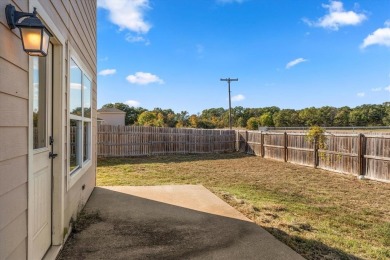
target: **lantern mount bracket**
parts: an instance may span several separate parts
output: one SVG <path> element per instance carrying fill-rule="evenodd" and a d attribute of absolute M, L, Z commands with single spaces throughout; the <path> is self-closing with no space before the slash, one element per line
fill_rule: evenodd
<path fill-rule="evenodd" d="M 5 14 L 6 12 L 6 18 L 8 25 L 11 30 L 16 28 L 19 24 L 18 22 L 21 18 L 26 17 L 36 17 L 37 13 L 35 6 L 34 9 L 33 13 L 29 13 L 16 11 L 15 6 L 8 4 L 6 7 Z"/>

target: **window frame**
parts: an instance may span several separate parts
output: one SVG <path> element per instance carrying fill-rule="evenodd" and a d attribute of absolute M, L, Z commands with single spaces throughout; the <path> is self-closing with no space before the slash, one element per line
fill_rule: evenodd
<path fill-rule="evenodd" d="M 67 87 L 67 148 L 67 162 L 66 169 L 68 182 L 67 189 L 68 190 L 79 180 L 92 165 L 92 124 L 93 114 L 92 103 L 93 83 L 91 75 L 86 69 L 86 67 L 81 61 L 74 51 L 71 50 L 70 55 L 68 55 L 67 78 L 68 78 Z M 71 76 L 70 78 L 71 70 L 71 66 L 72 60 L 77 66 L 81 72 L 81 116 L 75 115 L 70 113 L 70 102 L 71 98 L 70 94 Z M 76 147 L 78 151 L 79 160 L 80 164 L 74 169 L 70 171 L 71 146 L 70 129 L 70 120 L 76 120 L 80 122 L 80 129 L 79 142 Z M 84 116 L 84 82 L 85 78 L 90 81 L 90 85 L 89 98 L 91 109 L 90 114 L 90 118 Z M 87 136 L 88 140 L 84 140 L 84 123 L 88 123 L 89 125 Z M 84 141 L 88 146 L 86 152 L 89 158 L 84 161 Z"/>

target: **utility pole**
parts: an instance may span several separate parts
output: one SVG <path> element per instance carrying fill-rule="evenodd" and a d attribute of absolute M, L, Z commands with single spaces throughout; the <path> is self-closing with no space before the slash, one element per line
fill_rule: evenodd
<path fill-rule="evenodd" d="M 223 78 L 219 79 L 222 81 L 226 81 L 228 82 L 228 86 L 229 102 L 229 127 L 231 131 L 232 127 L 232 123 L 231 106 L 231 99 L 230 82 L 233 81 L 238 81 L 238 78 L 234 79 L 229 78 L 221 79 Z"/>

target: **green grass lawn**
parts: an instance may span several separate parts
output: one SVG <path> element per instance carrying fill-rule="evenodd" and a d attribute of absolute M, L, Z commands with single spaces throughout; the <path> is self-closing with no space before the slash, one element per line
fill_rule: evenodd
<path fill-rule="evenodd" d="M 362 181 L 353 176 L 339 174 L 237 153 L 227 154 L 182 155 L 118 159 L 99 159 L 98 164 L 97 185 L 150 185 L 173 184 L 202 184 L 259 225 L 266 229 L 280 240 L 308 259 L 390 259 L 390 184 L 371 181 Z"/>

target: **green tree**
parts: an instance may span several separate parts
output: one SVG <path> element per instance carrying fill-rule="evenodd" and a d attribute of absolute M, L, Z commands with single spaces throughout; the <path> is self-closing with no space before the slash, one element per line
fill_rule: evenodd
<path fill-rule="evenodd" d="M 319 125 L 321 122 L 320 117 L 319 119 L 318 109 L 314 107 L 311 107 L 300 110 L 299 115 L 300 120 L 304 126 L 310 126 Z"/>
<path fill-rule="evenodd" d="M 386 111 L 384 106 L 380 105 L 367 105 L 366 110 L 367 108 L 368 124 L 370 126 L 381 126 L 383 123 L 382 118 L 386 115 Z"/>
<path fill-rule="evenodd" d="M 237 106 L 232 109 L 233 121 L 233 125 L 236 127 L 245 127 L 245 124 L 243 124 L 244 108 L 241 106 Z"/>
<path fill-rule="evenodd" d="M 260 122 L 259 118 L 255 117 L 250 117 L 252 118 L 249 118 L 247 122 L 247 127 L 245 127 L 249 130 L 257 130 L 259 126 Z"/>
<path fill-rule="evenodd" d="M 349 115 L 349 121 L 352 126 L 366 126 L 368 121 L 367 118 L 367 116 L 362 109 L 356 108 L 352 110 Z"/>
<path fill-rule="evenodd" d="M 199 120 L 197 115 L 194 114 L 190 116 L 188 120 L 189 126 L 193 128 L 198 128 L 198 122 Z"/>
<path fill-rule="evenodd" d="M 336 126 L 348 126 L 350 125 L 349 120 L 349 115 L 352 110 L 347 106 L 345 106 L 338 109 L 336 115 L 335 114 L 333 125 Z"/>
<path fill-rule="evenodd" d="M 160 126 L 158 121 L 157 114 L 156 112 L 150 111 L 145 111 L 139 115 L 138 120 L 139 125 L 146 126 Z"/>
<path fill-rule="evenodd" d="M 277 127 L 286 127 L 301 126 L 300 117 L 299 119 L 299 114 L 296 110 L 290 109 L 283 109 L 278 112 L 274 114 L 273 118 L 274 124 Z"/>
<path fill-rule="evenodd" d="M 388 126 L 390 126 L 390 101 L 389 103 L 388 101 L 389 105 L 385 105 L 384 108 L 384 115 L 382 119 L 382 121 L 383 125 Z"/>
<path fill-rule="evenodd" d="M 324 106 L 318 109 L 319 124 L 326 127 L 327 126 L 333 126 L 335 115 L 336 117 L 337 112 L 337 108 L 328 106 Z"/>
<path fill-rule="evenodd" d="M 176 119 L 175 117 L 177 124 L 176 122 L 176 127 L 187 127 L 189 124 L 189 116 L 187 111 L 181 111 L 181 112 L 176 114 Z"/>
<path fill-rule="evenodd" d="M 260 125 L 263 126 L 274 126 L 273 118 L 271 112 L 267 112 L 263 114 L 262 114 L 259 119 Z"/>

